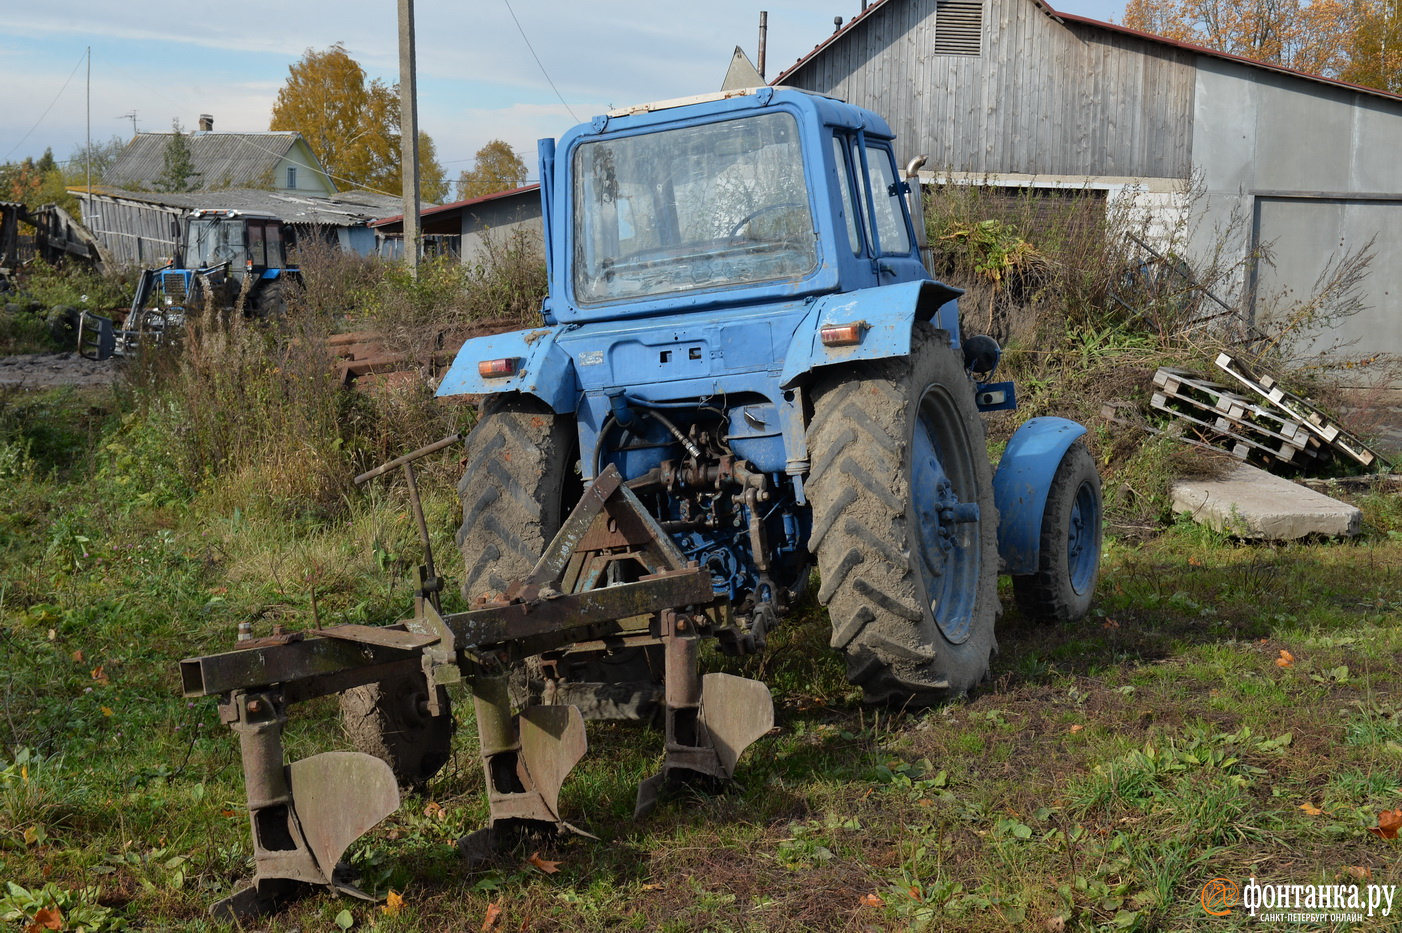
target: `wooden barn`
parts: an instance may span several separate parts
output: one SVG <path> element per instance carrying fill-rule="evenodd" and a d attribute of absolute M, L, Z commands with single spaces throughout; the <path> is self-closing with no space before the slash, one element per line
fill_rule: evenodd
<path fill-rule="evenodd" d="M 1196 174 L 1206 192 L 1196 248 L 1206 250 L 1209 237 L 1233 216 L 1242 217 L 1237 256 L 1251 256 L 1259 244 L 1270 244 L 1275 265 L 1258 264 L 1241 282 L 1249 310 L 1260 318 L 1281 313 L 1282 300 L 1309 295 L 1332 260 L 1372 242 L 1376 254 L 1363 287 L 1368 307 L 1315 337 L 1316 350 L 1343 342 L 1346 355 L 1380 351 L 1402 355 L 1402 178 L 1395 165 L 1402 148 L 1402 98 L 1066 14 L 1038 0 L 876 0 L 772 82 L 833 95 L 881 112 L 895 128 L 902 156 L 927 153 L 932 174 L 975 183 L 1088 187 L 1116 195 L 1127 190 L 1148 206 L 1180 206 L 1186 179 Z"/>

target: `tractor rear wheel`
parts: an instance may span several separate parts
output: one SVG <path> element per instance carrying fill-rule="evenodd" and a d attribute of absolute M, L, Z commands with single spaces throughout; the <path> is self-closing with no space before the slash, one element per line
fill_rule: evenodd
<path fill-rule="evenodd" d="M 466 436 L 466 467 L 459 486 L 464 518 L 456 537 L 465 562 L 463 594 L 470 602 L 482 597 L 498 597 L 512 581 L 527 577 L 582 494 L 583 486 L 576 465 L 579 456 L 575 422 L 572 417 L 558 415 L 532 397 L 500 395 L 485 400 L 478 425 Z M 548 683 L 540 659 L 529 659 L 520 678 L 513 677 L 513 701 L 518 707 L 542 701 L 577 705 L 587 719 L 649 719 L 659 694 L 660 657 L 651 649 L 633 648 L 607 654 L 572 652 L 551 667 L 565 675 Z"/>
<path fill-rule="evenodd" d="M 959 354 L 951 348 L 947 333 L 918 322 L 913 329 L 910 356 L 863 363 L 820 378 L 813 389 L 813 413 L 808 440 L 812 464 L 807 489 L 815 513 L 809 549 L 816 554 L 821 578 L 819 600 L 828 606 L 833 629 L 831 645 L 846 653 L 849 680 L 862 687 L 867 702 L 928 705 L 964 694 L 985 679 L 996 642 L 997 519 L 983 425 Z"/>

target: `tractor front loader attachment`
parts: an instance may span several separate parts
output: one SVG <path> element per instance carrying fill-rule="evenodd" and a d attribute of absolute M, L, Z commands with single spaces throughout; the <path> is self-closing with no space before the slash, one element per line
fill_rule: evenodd
<path fill-rule="evenodd" d="M 763 683 L 725 674 L 699 675 L 698 647 L 704 637 L 744 640 L 745 633 L 714 591 L 710 574 L 688 562 L 611 466 L 589 487 L 529 575 L 509 586 L 501 598 L 462 613 L 442 615 L 437 608 L 435 573 L 428 572 L 413 618 L 388 626 L 339 625 L 241 642 L 239 650 L 180 662 L 185 696 L 219 695 L 222 718 L 240 737 L 257 872 L 251 887 L 214 906 L 219 915 L 245 917 L 267 911 L 318 886 L 364 897 L 338 875 L 338 861 L 353 841 L 399 807 L 398 789 L 391 765 L 368 753 L 328 752 L 284 766 L 282 735 L 291 703 L 420 674 L 429 684 L 427 711 L 440 716 L 438 687 L 465 681 L 473 699 L 490 810 L 489 825 L 458 843 L 469 859 L 484 856 L 515 831 L 577 831 L 560 814 L 560 792 L 566 778 L 587 749 L 583 716 L 575 705 L 534 705 L 515 712 L 508 687 L 511 670 L 526 658 L 571 647 L 604 650 L 663 644 L 666 742 L 661 772 L 639 787 L 637 812 L 641 816 L 654 806 L 665 784 L 693 779 L 729 780 L 742 751 L 773 726 L 773 701 Z"/>

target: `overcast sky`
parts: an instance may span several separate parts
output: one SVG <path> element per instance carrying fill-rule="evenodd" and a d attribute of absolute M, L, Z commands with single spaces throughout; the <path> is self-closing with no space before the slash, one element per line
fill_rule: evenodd
<path fill-rule="evenodd" d="M 398 77 L 396 0 L 282 3 L 149 0 L 127 5 L 104 0 L 66 0 L 62 3 L 0 0 L 0 162 L 41 155 L 48 146 L 61 161 L 83 144 L 87 111 L 87 48 L 91 47 L 90 132 L 95 143 L 139 131 L 168 132 L 173 119 L 193 130 L 201 113 L 213 114 L 217 131 L 266 131 L 276 93 L 303 52 L 341 42 L 370 75 L 392 84 Z M 768 75 L 771 79 L 832 32 L 834 15 L 849 18 L 860 10 L 860 0 L 785 3 L 778 0 L 706 0 L 684 4 L 619 0 L 480 0 L 417 0 L 416 8 L 420 127 L 432 136 L 449 179 L 471 166 L 476 150 L 492 138 L 504 138 L 534 167 L 536 141 L 614 106 L 718 90 L 736 44 L 755 59 L 759 10 L 769 10 Z M 1099 19 L 1121 18 L 1124 0 L 1052 0 L 1057 9 Z"/>

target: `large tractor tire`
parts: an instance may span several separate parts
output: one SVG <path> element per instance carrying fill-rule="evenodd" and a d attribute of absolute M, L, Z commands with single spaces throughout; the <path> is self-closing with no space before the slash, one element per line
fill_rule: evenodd
<path fill-rule="evenodd" d="M 828 606 L 833 629 L 831 645 L 846 654 L 849 678 L 872 703 L 927 705 L 963 695 L 987 678 L 997 615 L 997 518 L 983 426 L 960 355 L 950 347 L 947 333 L 916 323 L 909 357 L 866 362 L 821 377 L 815 385 L 808 445 L 812 463 L 807 489 L 815 514 L 809 549 L 816 554 L 821 578 L 819 600 Z"/>
<path fill-rule="evenodd" d="M 346 736 L 358 750 L 386 761 L 391 766 L 400 786 L 416 789 L 429 781 L 450 758 L 454 721 L 448 709 L 448 694 L 442 686 L 437 687 L 441 713 L 435 716 L 429 711 L 427 678 L 421 673 L 415 673 L 348 690 L 340 695 L 341 724 Z"/>
<path fill-rule="evenodd" d="M 1097 584 L 1102 541 L 1102 513 L 1101 482 L 1092 457 L 1079 441 L 1066 450 L 1049 487 L 1040 536 L 1038 568 L 1033 574 L 1012 576 L 1015 603 L 1023 614 L 1039 622 L 1060 623 L 1078 620 L 1087 614 Z"/>
<path fill-rule="evenodd" d="M 542 403 L 527 396 L 490 396 L 484 403 L 480 421 L 465 440 L 467 464 L 459 486 L 464 518 L 456 537 L 465 561 L 463 595 L 469 600 L 500 595 L 511 582 L 527 576 L 584 490 L 575 466 L 579 453 L 574 418 L 557 415 Z M 570 653 L 554 667 L 567 676 L 548 682 L 538 659 L 530 659 L 520 677 L 512 677 L 513 701 L 518 707 L 541 701 L 577 705 L 587 719 L 651 719 L 660 693 L 661 660 L 659 652 L 637 648 L 608 653 Z"/>

